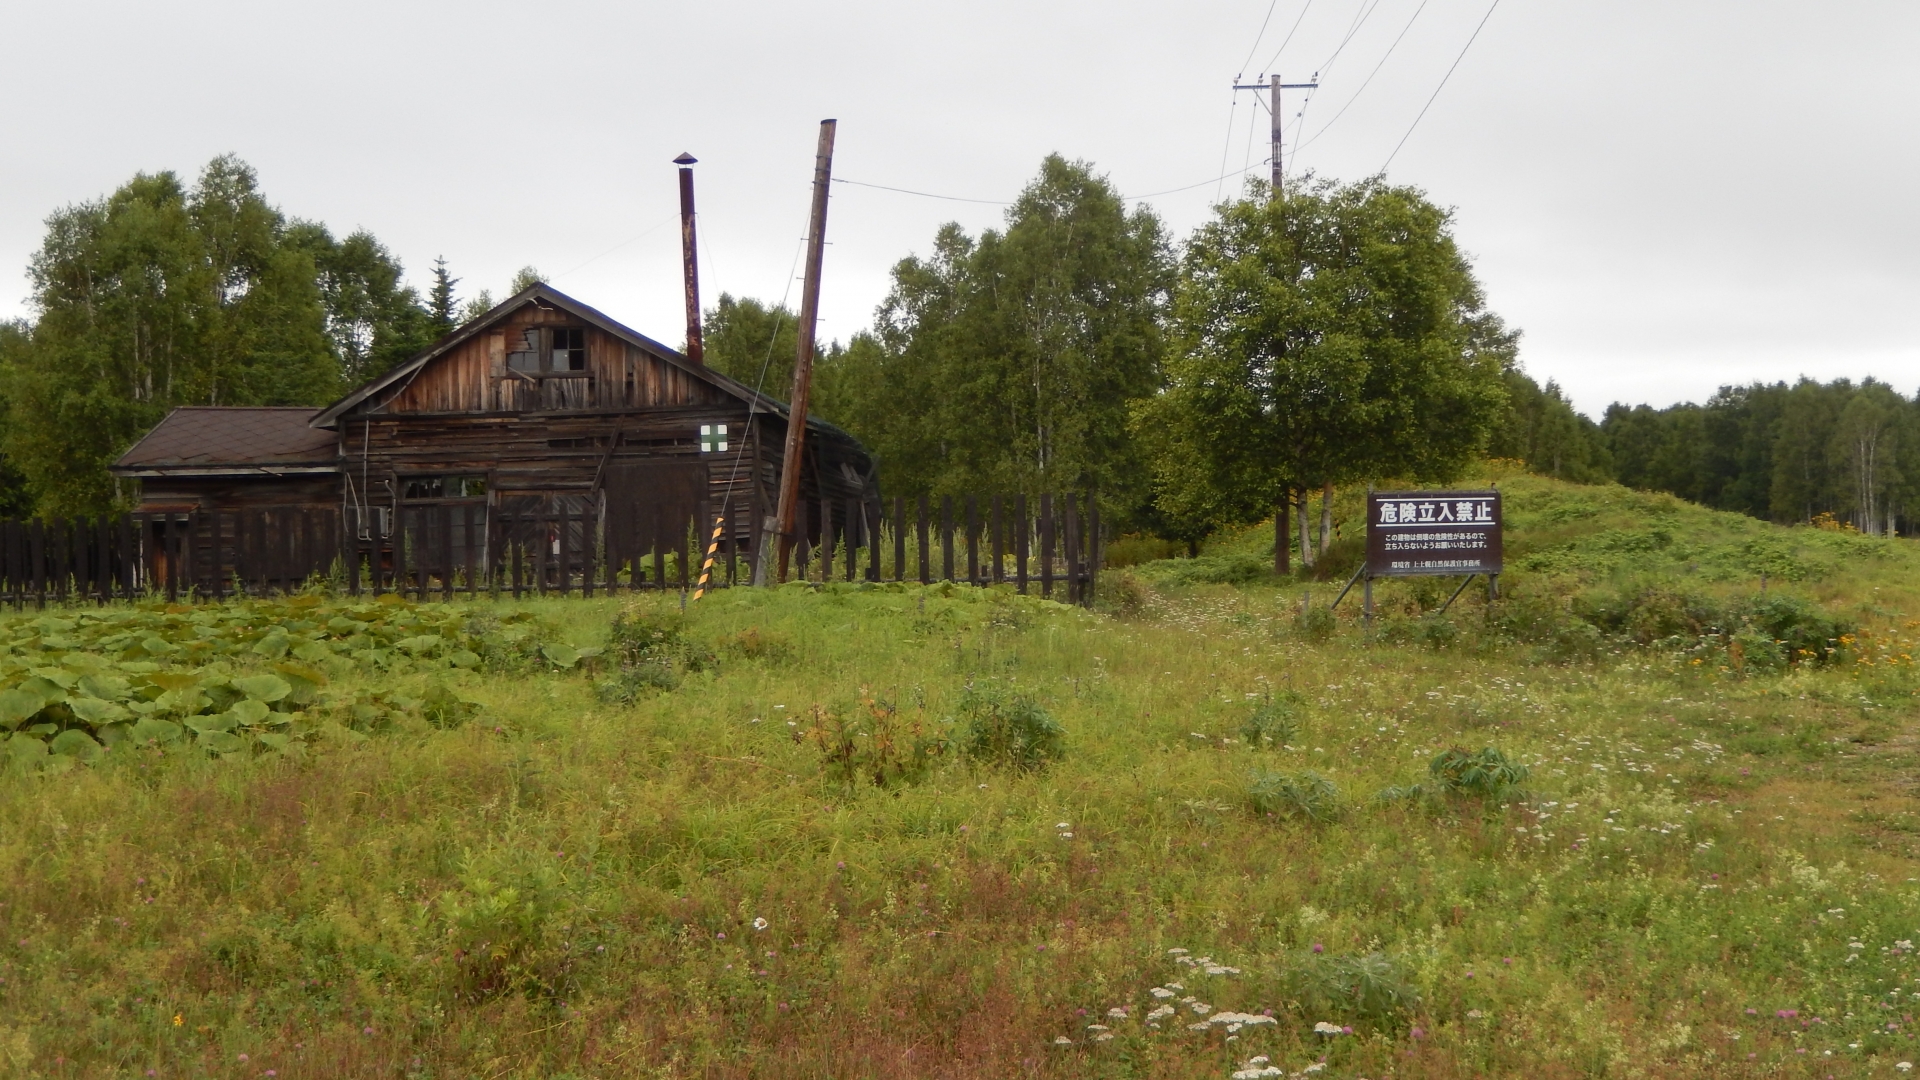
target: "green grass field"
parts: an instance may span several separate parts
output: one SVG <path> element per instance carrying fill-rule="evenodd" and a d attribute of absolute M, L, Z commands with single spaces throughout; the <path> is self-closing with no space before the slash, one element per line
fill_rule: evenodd
<path fill-rule="evenodd" d="M 1445 581 L 1385 583 L 1368 626 L 1352 600 L 1324 614 L 1358 547 L 1345 535 L 1319 581 L 1273 582 L 1269 528 L 1104 576 L 1100 612 L 969 588 L 805 586 L 679 598 L 407 605 L 322 598 L 202 608 L 61 609 L 0 617 L 0 724 L 12 730 L 0 792 L 0 1074 L 39 1077 L 1429 1077 L 1904 1076 L 1920 1001 L 1920 819 L 1912 790 L 1920 556 L 1910 543 L 1767 525 L 1654 496 L 1506 475 L 1509 569 L 1498 605 L 1472 589 L 1440 620 Z"/>

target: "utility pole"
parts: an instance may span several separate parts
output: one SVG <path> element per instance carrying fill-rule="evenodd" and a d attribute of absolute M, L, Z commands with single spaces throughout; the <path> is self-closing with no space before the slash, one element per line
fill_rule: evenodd
<path fill-rule="evenodd" d="M 778 581 L 786 581 L 791 551 L 796 536 L 802 465 L 810 392 L 811 369 L 814 358 L 820 282 L 836 123 L 835 119 L 822 120 L 817 147 L 810 228 L 808 239 L 801 309 L 797 328 L 798 340 L 783 458 L 777 517 L 774 529 L 778 535 Z"/>
<path fill-rule="evenodd" d="M 1319 86 L 1316 73 L 1313 81 L 1291 84 L 1283 83 L 1280 75 L 1272 74 L 1268 83 L 1241 84 L 1236 82 L 1232 88 L 1236 90 L 1270 90 L 1271 186 L 1274 197 L 1282 195 L 1284 174 L 1283 161 L 1283 134 L 1282 89 L 1314 89 Z"/>
<path fill-rule="evenodd" d="M 686 334 L 686 355 L 696 364 L 703 364 L 702 316 L 698 292 L 697 251 L 695 228 L 695 209 L 692 165 L 698 161 L 689 153 L 684 152 L 673 160 L 680 167 L 678 171 L 683 249 L 683 260 L 687 325 Z"/>

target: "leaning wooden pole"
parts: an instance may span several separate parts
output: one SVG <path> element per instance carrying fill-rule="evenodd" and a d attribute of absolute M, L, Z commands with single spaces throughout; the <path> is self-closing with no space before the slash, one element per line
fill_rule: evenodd
<path fill-rule="evenodd" d="M 798 324 L 798 339 L 775 523 L 778 547 L 778 580 L 786 581 L 791 551 L 796 538 L 796 519 L 800 504 L 800 485 L 812 366 L 814 359 L 820 283 L 836 121 L 830 118 L 821 122 L 816 159 L 810 227 L 805 264 L 802 304 Z M 763 552 L 770 546 L 762 543 Z"/>

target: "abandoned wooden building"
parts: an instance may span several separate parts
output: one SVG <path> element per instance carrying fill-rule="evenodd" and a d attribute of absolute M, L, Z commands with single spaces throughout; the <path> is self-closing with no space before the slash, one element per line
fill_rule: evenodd
<path fill-rule="evenodd" d="M 158 514 L 199 512 L 217 522 L 207 542 L 221 549 L 220 515 L 272 508 L 339 511 L 338 522 L 363 536 L 384 536 L 409 508 L 456 507 L 458 520 L 472 523 L 556 513 L 638 552 L 682 535 L 701 508 L 726 515 L 741 542 L 773 508 L 789 406 L 633 330 L 544 284 L 535 284 L 446 336 L 428 349 L 323 409 L 185 407 L 176 409 L 113 465 L 114 475 L 139 482 L 141 510 Z M 875 503 L 878 493 L 873 459 L 854 437 L 816 417 L 808 417 L 802 483 L 818 527 L 818 507 Z M 456 543 L 463 550 L 497 534 L 469 526 Z"/>

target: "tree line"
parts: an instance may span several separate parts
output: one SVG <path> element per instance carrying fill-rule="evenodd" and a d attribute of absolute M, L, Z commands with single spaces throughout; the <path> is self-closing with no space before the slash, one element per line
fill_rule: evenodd
<path fill-rule="evenodd" d="M 995 229 L 940 228 L 926 251 L 900 259 L 871 328 L 820 349 L 814 409 L 874 450 L 888 491 L 931 494 L 1052 489 L 1098 489 L 1123 528 L 1196 544 L 1219 528 L 1285 515 L 1298 525 L 1300 557 L 1309 562 L 1328 542 L 1327 494 L 1334 485 L 1365 481 L 1447 482 L 1489 453 L 1574 481 L 1618 480 L 1781 521 L 1835 514 L 1870 532 L 1902 523 L 1920 479 L 1920 440 L 1906 437 L 1920 406 L 1876 382 L 1728 387 L 1704 405 L 1611 407 L 1598 424 L 1577 412 L 1552 381 L 1542 387 L 1519 366 L 1519 335 L 1489 309 L 1445 211 L 1413 187 L 1309 178 L 1278 194 L 1256 181 L 1182 242 L 1145 205 L 1131 206 L 1091 165 L 1050 155 Z M 29 267 L 35 318 L 0 325 L 0 515 L 97 513 L 122 501 L 104 467 L 177 404 L 320 405 L 410 356 L 494 302 L 485 290 L 462 302 L 444 260 L 435 263 L 424 295 L 405 283 L 401 261 L 365 230 L 338 239 L 324 225 L 286 215 L 266 200 L 251 169 L 233 156 L 214 159 L 190 185 L 170 173 L 137 176 L 107 197 L 57 210 Z M 707 362 L 777 398 L 790 387 L 796 332 L 793 312 L 777 304 L 725 294 L 704 314 Z M 1310 497 L 1321 494 L 1317 539 Z M 510 288 L 538 279 L 528 267 Z"/>

